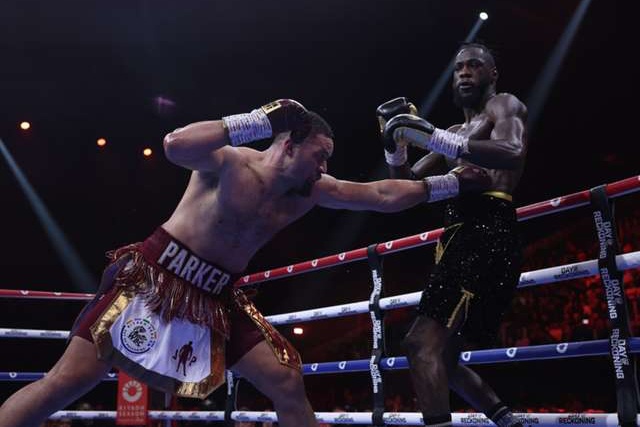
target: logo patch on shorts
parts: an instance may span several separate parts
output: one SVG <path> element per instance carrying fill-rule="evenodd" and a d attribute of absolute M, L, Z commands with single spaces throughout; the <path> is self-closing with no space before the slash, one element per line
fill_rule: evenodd
<path fill-rule="evenodd" d="M 120 335 L 121 341 L 126 350 L 132 353 L 141 354 L 150 350 L 157 342 L 158 335 L 156 327 L 147 318 L 134 318 L 128 320 L 122 328 Z"/>

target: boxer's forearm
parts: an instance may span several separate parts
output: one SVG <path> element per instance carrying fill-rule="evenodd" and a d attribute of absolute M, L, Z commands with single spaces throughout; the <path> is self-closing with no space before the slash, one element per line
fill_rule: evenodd
<path fill-rule="evenodd" d="M 424 202 L 431 202 L 457 196 L 459 191 L 458 180 L 456 176 L 452 175 L 447 175 L 443 176 L 431 177 L 424 180 L 415 181 L 400 179 L 391 179 L 368 183 L 376 193 L 376 200 L 371 205 L 370 209 L 382 212 L 398 212 L 412 207 Z"/>
<path fill-rule="evenodd" d="M 498 140 L 469 140 L 468 145 L 468 152 L 459 157 L 481 167 L 496 169 L 515 169 L 521 167 L 525 154 L 523 144 L 518 140 L 496 139 Z"/>
<path fill-rule="evenodd" d="M 413 181 L 401 179 L 389 179 L 371 183 L 376 193 L 376 202 L 372 204 L 371 208 L 376 211 L 383 212 L 398 212 L 412 207 L 427 200 L 429 195 L 429 186 L 421 181 Z"/>

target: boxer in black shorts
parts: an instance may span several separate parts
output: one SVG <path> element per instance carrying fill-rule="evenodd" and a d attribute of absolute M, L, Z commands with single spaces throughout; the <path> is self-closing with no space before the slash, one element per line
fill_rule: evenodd
<path fill-rule="evenodd" d="M 377 111 L 385 147 L 385 156 L 392 176 L 417 179 L 442 171 L 462 166 L 474 165 L 485 168 L 492 179 L 491 189 L 481 194 L 461 195 L 447 204 L 444 223 L 445 229 L 436 249 L 436 264 L 427 281 L 418 310 L 418 315 L 405 340 L 412 379 L 426 426 L 449 427 L 451 423 L 449 388 L 454 390 L 477 410 L 483 412 L 500 427 L 522 426 L 509 409 L 474 371 L 458 362 L 464 338 L 486 347 L 494 341 L 501 317 L 508 306 L 519 280 L 522 255 L 520 238 L 512 195 L 523 171 L 527 145 L 525 126 L 527 108 L 514 95 L 496 92 L 497 71 L 492 53 L 482 44 L 465 44 L 457 52 L 453 77 L 454 103 L 463 110 L 465 121 L 446 130 L 439 129 L 416 115 L 416 108 L 403 97 L 383 103 Z M 410 167 L 407 161 L 407 144 L 432 151 Z"/>

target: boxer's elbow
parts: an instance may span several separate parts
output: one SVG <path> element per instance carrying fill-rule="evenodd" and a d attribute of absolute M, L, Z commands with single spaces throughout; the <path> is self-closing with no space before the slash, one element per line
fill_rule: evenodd
<path fill-rule="evenodd" d="M 492 169 L 502 169 L 509 170 L 516 169 L 522 166 L 526 153 L 523 146 L 516 141 L 505 140 L 501 140 L 487 150 L 479 150 L 474 151 L 466 159 L 479 166 Z"/>
<path fill-rule="evenodd" d="M 180 157 L 182 152 L 184 151 L 185 141 L 180 135 L 179 129 L 169 133 L 164 137 L 163 142 L 163 147 L 165 155 L 169 160 L 175 163 Z"/>
<path fill-rule="evenodd" d="M 524 147 L 520 144 L 515 144 L 514 142 L 504 154 L 503 163 L 502 168 L 507 169 L 516 169 L 521 167 L 524 161 L 526 154 Z"/>

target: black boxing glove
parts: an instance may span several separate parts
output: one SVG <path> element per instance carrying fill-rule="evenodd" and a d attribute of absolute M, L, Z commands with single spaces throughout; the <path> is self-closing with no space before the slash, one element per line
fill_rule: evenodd
<path fill-rule="evenodd" d="M 417 114 L 417 110 L 415 106 L 404 97 L 399 97 L 386 102 L 380 105 L 376 110 L 376 115 L 378 119 L 381 135 L 382 135 L 386 124 L 391 118 L 399 114 Z M 398 146 L 395 142 L 381 138 L 384 145 L 386 162 L 391 166 L 403 166 L 407 161 L 408 156 L 406 145 Z"/>
<path fill-rule="evenodd" d="M 389 145 L 391 140 L 397 144 L 407 144 L 419 147 L 445 156 L 454 159 L 458 158 L 463 154 L 469 152 L 468 146 L 469 140 L 467 137 L 445 130 L 437 128 L 426 120 L 414 115 L 402 114 L 391 119 L 385 126 L 383 133 L 383 138 Z"/>
<path fill-rule="evenodd" d="M 389 120 L 385 125 L 382 132 L 382 138 L 385 149 L 385 157 L 388 164 L 392 166 L 401 166 L 407 162 L 407 141 L 401 138 L 396 138 L 396 134 L 398 130 L 406 130 L 410 125 L 420 129 L 426 130 L 430 129 L 421 125 L 430 124 L 417 116 L 406 114 L 400 114 Z M 388 147 L 394 146 L 395 150 L 389 153 Z"/>
<path fill-rule="evenodd" d="M 223 117 L 222 120 L 227 130 L 232 145 L 236 146 L 257 140 L 269 138 L 279 133 L 290 131 L 292 140 L 297 144 L 307 137 L 311 129 L 311 120 L 305 107 L 297 101 L 289 99 L 281 99 L 265 105 L 247 114 L 240 114 Z"/>
<path fill-rule="evenodd" d="M 413 139 L 405 140 L 403 137 L 409 132 L 406 130 L 414 130 L 426 135 L 419 140 L 431 139 L 430 138 L 436 127 L 427 121 L 417 116 L 408 114 L 401 114 L 394 117 L 385 124 L 382 134 L 382 136 L 385 146 L 400 144 L 404 146 L 415 141 Z M 424 144 L 420 144 L 414 143 L 413 145 L 424 147 Z"/>
<path fill-rule="evenodd" d="M 382 133 L 386 122 L 395 116 L 401 114 L 410 114 L 417 115 L 417 110 L 414 104 L 408 101 L 407 97 L 399 97 L 384 103 L 377 107 L 376 112 L 380 128 L 380 132 Z M 395 147 L 384 147 L 387 151 L 394 152 Z"/>

